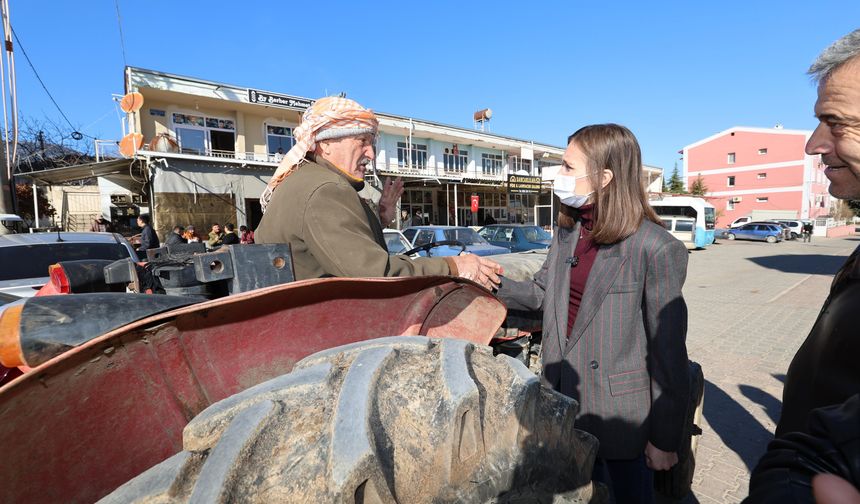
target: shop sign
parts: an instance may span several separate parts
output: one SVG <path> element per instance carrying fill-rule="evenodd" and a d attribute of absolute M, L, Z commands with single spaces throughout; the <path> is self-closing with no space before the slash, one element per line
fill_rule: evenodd
<path fill-rule="evenodd" d="M 528 176 L 508 174 L 507 189 L 508 194 L 538 194 L 541 192 L 542 180 L 540 176 Z"/>
<path fill-rule="evenodd" d="M 250 103 L 300 110 L 304 110 L 310 107 L 314 102 L 314 100 L 286 95 L 276 94 L 252 89 L 248 89 L 248 95 Z"/>

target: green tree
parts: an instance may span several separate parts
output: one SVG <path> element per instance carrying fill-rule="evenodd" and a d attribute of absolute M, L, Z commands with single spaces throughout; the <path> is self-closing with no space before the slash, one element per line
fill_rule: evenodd
<path fill-rule="evenodd" d="M 690 187 L 690 194 L 696 196 L 700 197 L 706 195 L 709 189 L 705 184 L 703 180 L 701 175 L 699 175 Z"/>
<path fill-rule="evenodd" d="M 678 170 L 677 164 L 676 162 L 673 171 L 668 183 L 668 191 L 672 193 L 686 193 L 683 181 L 679 175 Z"/>

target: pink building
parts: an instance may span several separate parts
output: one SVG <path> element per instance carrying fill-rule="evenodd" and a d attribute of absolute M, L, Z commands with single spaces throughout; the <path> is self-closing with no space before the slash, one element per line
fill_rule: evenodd
<path fill-rule="evenodd" d="M 707 189 L 707 197 L 717 210 L 717 227 L 726 227 L 737 218 L 755 213 L 754 218 L 813 218 L 830 213 L 829 182 L 824 175 L 820 157 L 805 155 L 804 147 L 812 132 L 800 130 L 786 130 L 778 126 L 772 129 L 766 128 L 734 127 L 687 146 L 683 150 L 685 184 L 688 190 L 700 175 Z"/>

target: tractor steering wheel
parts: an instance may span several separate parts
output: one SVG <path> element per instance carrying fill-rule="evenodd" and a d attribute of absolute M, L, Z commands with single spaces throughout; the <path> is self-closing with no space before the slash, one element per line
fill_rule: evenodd
<path fill-rule="evenodd" d="M 466 251 L 466 246 L 463 242 L 456 240 L 445 240 L 441 241 L 433 241 L 406 251 L 401 253 L 408 256 L 423 251 L 427 251 L 428 258 L 431 256 L 430 250 L 437 247 L 444 246 L 460 247 L 460 251 L 458 254 L 462 253 Z"/>

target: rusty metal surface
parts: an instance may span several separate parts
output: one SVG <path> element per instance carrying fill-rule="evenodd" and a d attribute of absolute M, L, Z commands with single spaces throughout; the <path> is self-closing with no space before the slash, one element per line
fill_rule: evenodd
<path fill-rule="evenodd" d="M 363 280 L 338 278 L 304 281 L 261 289 L 170 311 L 127 325 L 49 361 L 0 389 L 0 442 L 7 453 L 21 454 L 14 461 L 9 457 L 0 468 L 0 502 L 84 502 L 96 500 L 140 472 L 181 450 L 181 433 L 188 421 L 208 405 L 253 385 L 290 371 L 297 360 L 317 351 L 339 345 L 382 336 L 413 334 L 460 338 L 486 345 L 505 317 L 505 309 L 490 293 L 471 283 L 443 277 L 420 277 L 416 278 Z"/>

